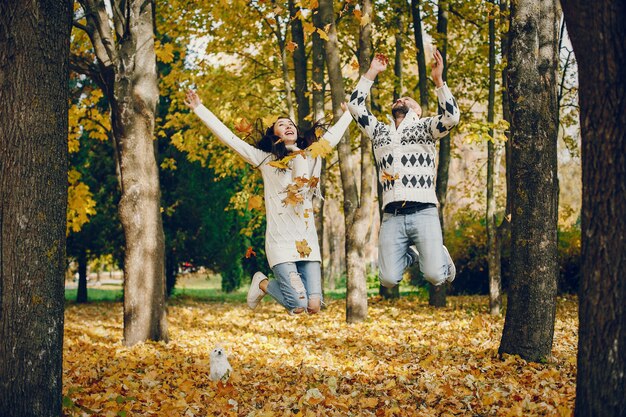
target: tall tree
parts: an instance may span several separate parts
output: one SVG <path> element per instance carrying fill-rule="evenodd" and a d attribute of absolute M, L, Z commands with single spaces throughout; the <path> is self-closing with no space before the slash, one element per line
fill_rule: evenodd
<path fill-rule="evenodd" d="M 307 129 L 311 126 L 309 115 L 311 109 L 308 91 L 307 58 L 305 47 L 304 34 L 302 20 L 302 15 L 300 6 L 295 4 L 294 0 L 288 0 L 291 20 L 291 31 L 292 39 L 295 45 L 295 49 L 293 52 L 293 58 L 295 74 L 295 93 L 297 105 L 297 124 L 300 129 Z"/>
<path fill-rule="evenodd" d="M 558 108 L 556 89 L 556 78 L 558 62 L 558 31 L 559 9 L 557 1 L 525 0 L 511 3 L 509 67 L 509 86 L 511 117 L 511 179 L 511 207 L 513 215 L 511 226 L 511 277 L 505 322 L 499 353 L 517 354 L 527 360 L 538 361 L 550 357 L 553 339 L 558 275 L 557 248 L 557 217 L 558 202 L 557 157 Z"/>
<path fill-rule="evenodd" d="M 367 319 L 367 293 L 364 251 L 366 240 L 371 223 L 374 206 L 373 192 L 374 188 L 374 166 L 372 160 L 371 142 L 364 136 L 361 137 L 360 150 L 361 167 L 360 178 L 354 175 L 355 170 L 348 132 L 338 145 L 341 177 L 344 196 L 343 206 L 346 231 L 346 261 L 347 275 L 346 318 L 347 322 L 357 322 Z M 323 25 L 328 28 L 328 39 L 325 44 L 325 54 L 332 94 L 332 102 L 335 119 L 341 116 L 341 103 L 345 101 L 345 90 L 343 81 L 333 4 L 333 0 L 320 0 L 319 11 Z M 359 64 L 362 72 L 368 68 L 371 57 L 371 24 L 368 20 L 361 28 L 359 39 Z M 372 1 L 364 0 L 361 4 L 362 16 L 372 17 Z M 360 187 L 356 182 L 360 179 Z"/>
<path fill-rule="evenodd" d="M 625 2 L 602 1 L 594 2 L 592 8 L 588 3 L 577 0 L 561 0 L 568 30 L 578 63 L 582 142 L 583 201 L 582 206 L 582 281 L 580 289 L 578 363 L 575 417 L 600 416 L 612 417 L 623 416 L 626 409 L 626 305 L 626 283 L 623 266 L 626 262 L 626 220 L 622 214 L 626 203 L 626 115 L 623 108 L 626 101 L 626 49 L 623 41 L 626 37 L 626 6 Z"/>
<path fill-rule="evenodd" d="M 90 76 L 102 88 L 110 105 L 114 141 L 121 178 L 121 199 L 119 205 L 119 213 L 125 236 L 124 283 L 124 344 L 130 345 L 147 340 L 167 340 L 165 293 L 164 238 L 161 214 L 159 177 L 155 154 L 154 135 L 155 115 L 158 93 L 154 39 L 154 3 L 137 0 L 123 1 L 112 1 L 112 16 L 107 12 L 104 0 L 79 0 L 85 16 L 74 23 L 75 27 L 84 31 L 90 38 L 97 63 L 84 55 L 72 55 L 73 70 Z"/>
<path fill-rule="evenodd" d="M 498 172 L 495 172 L 496 160 L 495 131 L 493 127 L 495 116 L 496 59 L 496 17 L 495 0 L 490 0 L 493 6 L 488 17 L 488 29 L 489 47 L 488 51 L 489 73 L 489 80 L 487 120 L 490 125 L 489 140 L 487 141 L 488 151 L 487 176 L 487 203 L 486 218 L 487 240 L 487 254 L 489 277 L 489 299 L 490 313 L 496 315 L 500 314 L 501 302 L 500 245 L 499 247 L 496 220 L 496 201 L 494 183 Z"/>
<path fill-rule="evenodd" d="M 414 34 L 416 50 L 416 58 L 417 62 L 419 79 L 420 104 L 424 113 L 428 110 L 429 97 L 428 90 L 428 82 L 426 66 L 424 42 L 423 37 L 422 20 L 420 6 L 420 0 L 411 0 L 411 8 L 413 23 Z"/>
<path fill-rule="evenodd" d="M 449 134 L 439 140 L 439 148 L 437 172 L 436 185 L 436 191 L 439 204 L 439 215 L 443 231 L 445 224 L 443 215 L 446 201 L 449 172 L 449 168 L 451 156 L 450 151 L 450 136 Z M 450 6 L 448 0 L 438 0 L 437 33 L 438 48 L 443 58 L 444 64 L 444 69 L 443 78 L 447 81 L 448 64 L 447 54 L 448 46 L 448 9 Z M 429 286 L 429 304 L 436 307 L 444 307 L 446 304 L 446 285 L 436 286 Z M 437 110 L 442 113 L 442 108 Z"/>
<path fill-rule="evenodd" d="M 0 66 L 2 74 L 0 84 L 0 226 L 0 416 L 57 416 L 61 414 L 65 248 L 67 197 L 67 160 L 69 49 L 73 2 L 56 0 L 22 1 L 11 0 L 0 3 Z"/>

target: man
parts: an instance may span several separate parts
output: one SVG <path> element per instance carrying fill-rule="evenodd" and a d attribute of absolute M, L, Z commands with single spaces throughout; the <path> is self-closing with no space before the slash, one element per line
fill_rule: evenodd
<path fill-rule="evenodd" d="M 383 217 L 379 237 L 379 279 L 382 286 L 391 287 L 400 284 L 405 268 L 417 261 L 426 280 L 436 286 L 453 281 L 456 273 L 455 267 L 447 249 L 443 244 L 442 232 L 438 214 L 435 187 L 436 167 L 435 163 L 436 141 L 445 136 L 459 121 L 459 107 L 443 79 L 443 59 L 439 51 L 435 51 L 431 74 L 436 90 L 440 112 L 438 116 L 421 118 L 422 112 L 418 103 L 410 97 L 401 97 L 392 106 L 392 117 L 389 125 L 379 122 L 366 107 L 365 102 L 376 76 L 387 68 L 387 59 L 381 55 L 376 56 L 369 69 L 361 78 L 348 104 L 351 113 L 361 129 L 371 138 L 380 181 L 383 189 Z M 417 253 L 410 246 L 416 245 Z"/>

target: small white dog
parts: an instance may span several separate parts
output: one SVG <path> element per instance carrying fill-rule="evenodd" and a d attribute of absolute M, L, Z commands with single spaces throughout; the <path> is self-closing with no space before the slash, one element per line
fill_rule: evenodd
<path fill-rule="evenodd" d="M 220 346 L 216 346 L 212 351 L 210 355 L 210 379 L 213 381 L 217 381 L 221 380 L 224 381 L 228 380 L 230 374 L 233 370 L 228 360 L 225 350 Z"/>

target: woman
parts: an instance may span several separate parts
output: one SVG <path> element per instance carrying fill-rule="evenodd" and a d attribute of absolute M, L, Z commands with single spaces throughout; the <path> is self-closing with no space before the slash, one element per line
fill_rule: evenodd
<path fill-rule="evenodd" d="M 321 169 L 321 157 L 311 157 L 304 150 L 316 141 L 315 128 L 300 136 L 296 125 L 287 117 L 279 117 L 274 124 L 267 129 L 256 148 L 239 138 L 232 132 L 210 111 L 204 106 L 195 91 L 188 90 L 185 102 L 215 135 L 221 141 L 232 149 L 247 162 L 260 170 L 263 178 L 267 225 L 266 230 L 265 249 L 269 265 L 276 279 L 270 281 L 261 271 L 254 274 L 246 302 L 251 309 L 255 309 L 265 294 L 269 294 L 292 314 L 298 314 L 307 311 L 312 314 L 319 312 L 322 302 L 321 275 L 321 257 L 313 213 L 312 195 L 318 192 L 318 182 Z M 340 140 L 352 119 L 349 112 L 345 112 L 338 122 L 326 131 L 323 136 L 333 148 Z"/>

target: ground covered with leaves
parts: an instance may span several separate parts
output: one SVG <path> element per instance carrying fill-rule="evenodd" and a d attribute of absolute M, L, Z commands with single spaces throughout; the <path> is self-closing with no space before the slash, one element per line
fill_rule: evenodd
<path fill-rule="evenodd" d="M 315 316 L 290 316 L 268 299 L 254 313 L 239 303 L 209 303 L 190 300 L 177 301 L 169 307 L 170 343 L 144 343 L 129 348 L 121 345 L 123 315 L 121 303 L 101 303 L 89 305 L 68 305 L 65 318 L 63 415 L 132 416 L 523 416 L 570 416 L 575 397 L 577 322 L 576 299 L 559 299 L 552 358 L 543 364 L 528 363 L 516 357 L 497 355 L 504 318 L 488 316 L 485 297 L 449 297 L 447 309 L 434 309 L 420 298 L 407 298 L 392 302 L 370 299 L 369 320 L 359 324 L 345 323 L 345 302 L 333 300 L 322 314 Z M 209 380 L 209 353 L 218 343 L 229 352 L 233 372 L 226 384 Z"/>

